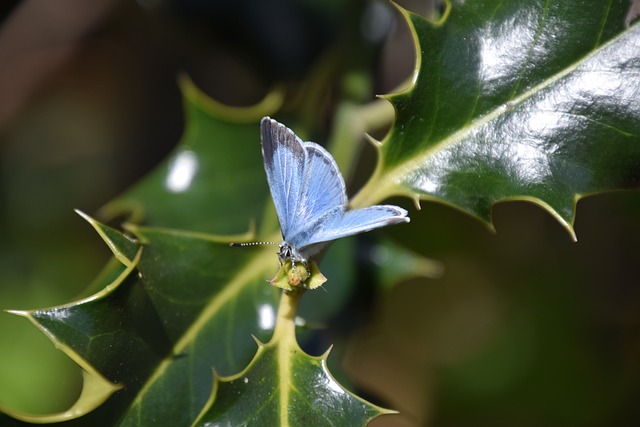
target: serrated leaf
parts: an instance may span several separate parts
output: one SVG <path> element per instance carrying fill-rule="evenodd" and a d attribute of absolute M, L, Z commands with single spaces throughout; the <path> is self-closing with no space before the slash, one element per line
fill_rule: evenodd
<path fill-rule="evenodd" d="M 490 223 L 492 206 L 499 201 L 515 199 L 527 200 L 546 208 L 573 234 L 575 204 L 580 197 L 602 191 L 637 187 L 640 181 L 640 25 L 624 30 L 623 24 L 628 5 L 627 1 L 574 0 L 558 2 L 520 0 L 510 2 L 485 0 L 471 2 L 449 1 L 442 20 L 434 24 L 413 13 L 402 11 L 410 27 L 416 46 L 417 61 L 413 84 L 405 91 L 388 97 L 396 109 L 396 121 L 380 147 L 380 159 L 373 178 L 353 202 L 354 206 L 365 206 L 392 195 L 406 195 L 412 198 L 444 201 Z"/>
<path fill-rule="evenodd" d="M 336 426 L 363 426 L 377 416 L 391 412 L 373 405 L 350 393 L 337 383 L 328 370 L 326 362 L 329 352 L 319 357 L 308 356 L 298 345 L 295 336 L 295 315 L 299 298 L 302 292 L 284 292 L 279 310 L 277 324 L 272 340 L 266 344 L 259 343 L 259 349 L 251 364 L 239 374 L 228 377 L 221 377 L 216 373 L 212 396 L 193 426 L 231 425 L 236 426 Z"/>
<path fill-rule="evenodd" d="M 97 294 L 65 306 L 33 311 L 24 314 L 62 349 L 86 368 L 104 375 L 119 391 L 95 412 L 77 412 L 72 415 L 80 425 L 151 425 L 159 418 L 171 425 L 189 425 L 200 411 L 210 393 L 212 381 L 210 370 L 212 365 L 226 375 L 240 371 L 251 359 L 255 348 L 250 334 L 266 339 L 273 329 L 278 291 L 267 285 L 264 279 L 278 261 L 270 251 L 245 250 L 240 253 L 229 247 L 229 239 L 212 235 L 168 229 L 145 228 L 130 226 L 143 244 L 133 261 L 121 256 L 128 265 L 117 281 Z M 133 245 L 139 245 L 117 231 L 85 216 L 117 255 L 130 253 Z M 32 423 L 34 418 L 21 418 Z"/>
<path fill-rule="evenodd" d="M 231 375 L 244 369 L 256 351 L 251 335 L 266 341 L 273 330 L 279 290 L 265 283 L 278 269 L 278 259 L 272 248 L 231 248 L 228 243 L 246 241 L 256 233 L 249 226 L 267 212 L 260 230 L 266 238 L 275 238 L 276 217 L 268 192 L 262 164 L 257 123 L 247 124 L 238 119 L 221 118 L 204 95 L 192 86 L 183 84 L 187 114 L 187 128 L 181 143 L 168 160 L 132 189 L 105 207 L 102 212 L 107 217 L 128 215 L 127 231 L 137 237 L 136 241 L 80 212 L 96 230 L 114 254 L 115 262 L 110 262 L 92 286 L 97 292 L 79 301 L 60 307 L 29 312 L 30 319 L 60 346 L 67 346 L 112 383 L 123 387 L 97 409 L 68 423 L 72 425 L 112 426 L 153 425 L 159 420 L 168 425 L 191 425 L 209 397 L 213 381 L 210 372 L 212 366 L 223 375 Z M 210 230 L 224 230 L 224 235 L 209 234 Z M 338 297 L 331 303 L 339 307 Z"/>
<path fill-rule="evenodd" d="M 264 207 L 268 199 L 268 192 L 261 160 L 258 121 L 264 115 L 272 113 L 277 104 L 270 96 L 262 103 L 242 115 L 237 110 L 220 106 L 196 88 L 190 80 L 183 78 L 181 84 L 184 100 L 186 127 L 180 143 L 167 159 L 133 187 L 102 208 L 100 216 L 108 219 L 125 214 L 132 223 L 223 234 L 244 232 L 250 223 L 260 219 L 263 212 L 255 206 Z"/>
<path fill-rule="evenodd" d="M 225 241 L 192 233 L 144 228 L 135 231 L 145 242 L 145 252 L 140 264 L 141 279 L 172 343 L 171 352 L 153 368 L 140 391 L 127 409 L 118 425 L 147 425 L 161 419 L 169 425 L 189 425 L 207 400 L 212 381 L 209 371 L 213 365 L 226 374 L 238 372 L 249 362 L 252 352 L 251 333 L 266 338 L 273 328 L 277 292 L 264 282 L 265 270 L 272 267 L 273 254 L 262 252 L 256 257 L 256 251 L 240 254 Z"/>
<path fill-rule="evenodd" d="M 167 425 L 190 425 L 209 398 L 213 382 L 210 372 L 212 365 L 221 375 L 230 375 L 246 368 L 256 350 L 250 335 L 266 340 L 273 330 L 279 290 L 265 283 L 277 268 L 277 256 L 268 248 L 230 248 L 229 242 L 246 241 L 253 233 L 220 236 L 199 231 L 143 226 L 130 222 L 126 227 L 136 240 L 78 211 L 92 226 L 115 256 L 95 282 L 96 292 L 80 300 L 62 306 L 20 313 L 36 325 L 61 349 L 80 364 L 86 372 L 83 393 L 75 406 L 60 414 L 33 416 L 7 411 L 13 421 L 0 414 L 0 420 L 12 425 L 64 421 L 69 425 L 118 426 L 154 425 L 160 420 Z M 185 102 L 189 110 L 189 125 L 182 143 L 167 163 L 161 166 L 135 188 L 108 205 L 104 211 L 110 216 L 132 213 L 130 220 L 153 224 L 186 225 L 192 230 L 219 228 L 245 230 L 263 201 L 272 212 L 260 159 L 257 125 L 230 125 L 211 117 L 202 94 L 190 90 Z M 366 420 L 381 412 L 343 390 L 344 403 L 352 420 Z M 339 387 L 327 372 L 325 358 L 313 358 L 305 355 L 295 360 L 299 370 L 322 368 L 323 380 Z M 319 287 L 325 280 L 312 262 L 308 288 Z M 316 399 L 332 401 L 336 390 L 316 388 Z M 237 174 L 238 182 L 248 184 L 240 193 L 226 179 Z M 227 141 L 208 142 L 210 135 L 226 135 Z M 233 150 L 223 147 L 233 139 Z M 332 304 L 337 307 L 339 298 L 333 297 Z M 246 155 L 239 149 L 246 146 Z"/>
<path fill-rule="evenodd" d="M 45 334 L 56 346 L 79 365 L 83 371 L 83 385 L 82 392 L 75 404 L 67 410 L 56 414 L 34 415 L 15 412 L 7 408 L 1 410 L 16 419 L 31 423 L 50 423 L 73 420 L 86 415 L 98 408 L 114 393 L 123 387 L 113 375 L 105 375 L 112 373 L 104 359 L 110 356 L 102 354 L 102 349 L 107 348 L 114 354 L 113 346 L 125 346 L 134 360 L 137 353 L 133 348 L 139 350 L 131 336 L 127 336 L 121 325 L 128 320 L 118 305 L 113 303 L 127 286 L 140 259 L 141 251 L 139 245 L 118 232 L 97 222 L 84 214 L 80 213 L 97 231 L 113 252 L 115 257 L 122 263 L 121 268 L 112 270 L 119 273 L 110 284 L 94 295 L 67 305 L 46 309 L 27 311 L 9 311 L 28 319 Z"/>

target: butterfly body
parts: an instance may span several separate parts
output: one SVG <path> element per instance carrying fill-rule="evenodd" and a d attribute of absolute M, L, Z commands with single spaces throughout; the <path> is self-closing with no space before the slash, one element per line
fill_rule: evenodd
<path fill-rule="evenodd" d="M 349 210 L 344 181 L 335 161 L 326 149 L 315 143 L 302 141 L 289 129 L 275 120 L 266 117 L 261 120 L 261 139 L 265 170 L 284 241 L 280 245 L 279 259 L 281 264 L 291 259 L 293 272 L 297 261 L 307 267 L 309 259 L 318 253 L 330 242 L 337 239 L 393 224 L 409 221 L 406 210 L 393 205 L 377 205 L 362 209 Z"/>

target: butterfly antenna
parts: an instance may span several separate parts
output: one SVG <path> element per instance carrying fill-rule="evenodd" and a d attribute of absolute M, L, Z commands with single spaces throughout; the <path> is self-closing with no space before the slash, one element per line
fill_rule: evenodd
<path fill-rule="evenodd" d="M 247 246 L 266 245 L 274 245 L 278 243 L 274 242 L 268 242 L 264 241 L 266 242 L 257 242 L 237 243 L 230 243 L 230 246 L 233 247 L 243 247 Z"/>

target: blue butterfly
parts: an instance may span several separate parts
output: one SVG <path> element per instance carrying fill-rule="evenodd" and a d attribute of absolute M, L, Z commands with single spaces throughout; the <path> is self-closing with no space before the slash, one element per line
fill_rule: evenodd
<path fill-rule="evenodd" d="M 304 142 L 292 131 L 280 123 L 268 117 L 264 117 L 261 122 L 261 140 L 265 171 L 283 237 L 278 256 L 281 264 L 288 260 L 292 262 L 292 275 L 295 271 L 295 263 L 300 262 L 307 268 L 309 259 L 320 251 L 331 241 L 389 225 L 410 221 L 406 210 L 392 205 L 377 205 L 362 209 L 349 210 L 344 180 L 333 157 L 321 146 L 312 142 Z"/>

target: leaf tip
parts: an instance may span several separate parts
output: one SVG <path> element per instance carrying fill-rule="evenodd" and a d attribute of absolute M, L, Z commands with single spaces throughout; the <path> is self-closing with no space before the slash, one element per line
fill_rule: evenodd
<path fill-rule="evenodd" d="M 520 200 L 531 203 L 534 205 L 539 207 L 552 216 L 567 232 L 570 238 L 573 242 L 577 242 L 577 236 L 573 225 L 575 220 L 576 208 L 577 202 L 583 195 L 576 195 L 570 212 L 565 212 L 563 215 L 561 210 L 538 198 L 532 197 L 521 197 L 514 200 Z M 570 215 L 566 214 L 570 213 Z"/>
<path fill-rule="evenodd" d="M 329 355 L 333 348 L 333 344 L 332 343 L 329 347 L 320 357 L 322 360 L 327 361 Z"/>
<path fill-rule="evenodd" d="M 84 219 L 91 224 L 92 224 L 94 220 L 87 214 L 81 210 L 76 208 L 74 208 L 73 211 Z"/>
<path fill-rule="evenodd" d="M 421 210 L 420 197 L 416 194 L 409 196 L 413 202 L 415 207 L 417 210 Z"/>
<path fill-rule="evenodd" d="M 7 309 L 3 311 L 7 312 L 6 313 L 22 317 L 24 317 L 28 318 L 30 315 L 30 311 L 20 310 Z"/>
<path fill-rule="evenodd" d="M 258 339 L 255 335 L 251 334 L 252 337 L 258 346 L 259 347 L 263 347 L 266 345 L 263 342 Z M 215 369 L 214 370 L 215 372 Z"/>
<path fill-rule="evenodd" d="M 365 137 L 370 144 L 377 149 L 378 149 L 382 146 L 382 142 L 367 133 L 365 133 Z"/>
<path fill-rule="evenodd" d="M 397 415 L 401 413 L 399 411 L 380 407 L 379 410 L 380 411 L 379 416 L 388 415 Z"/>

